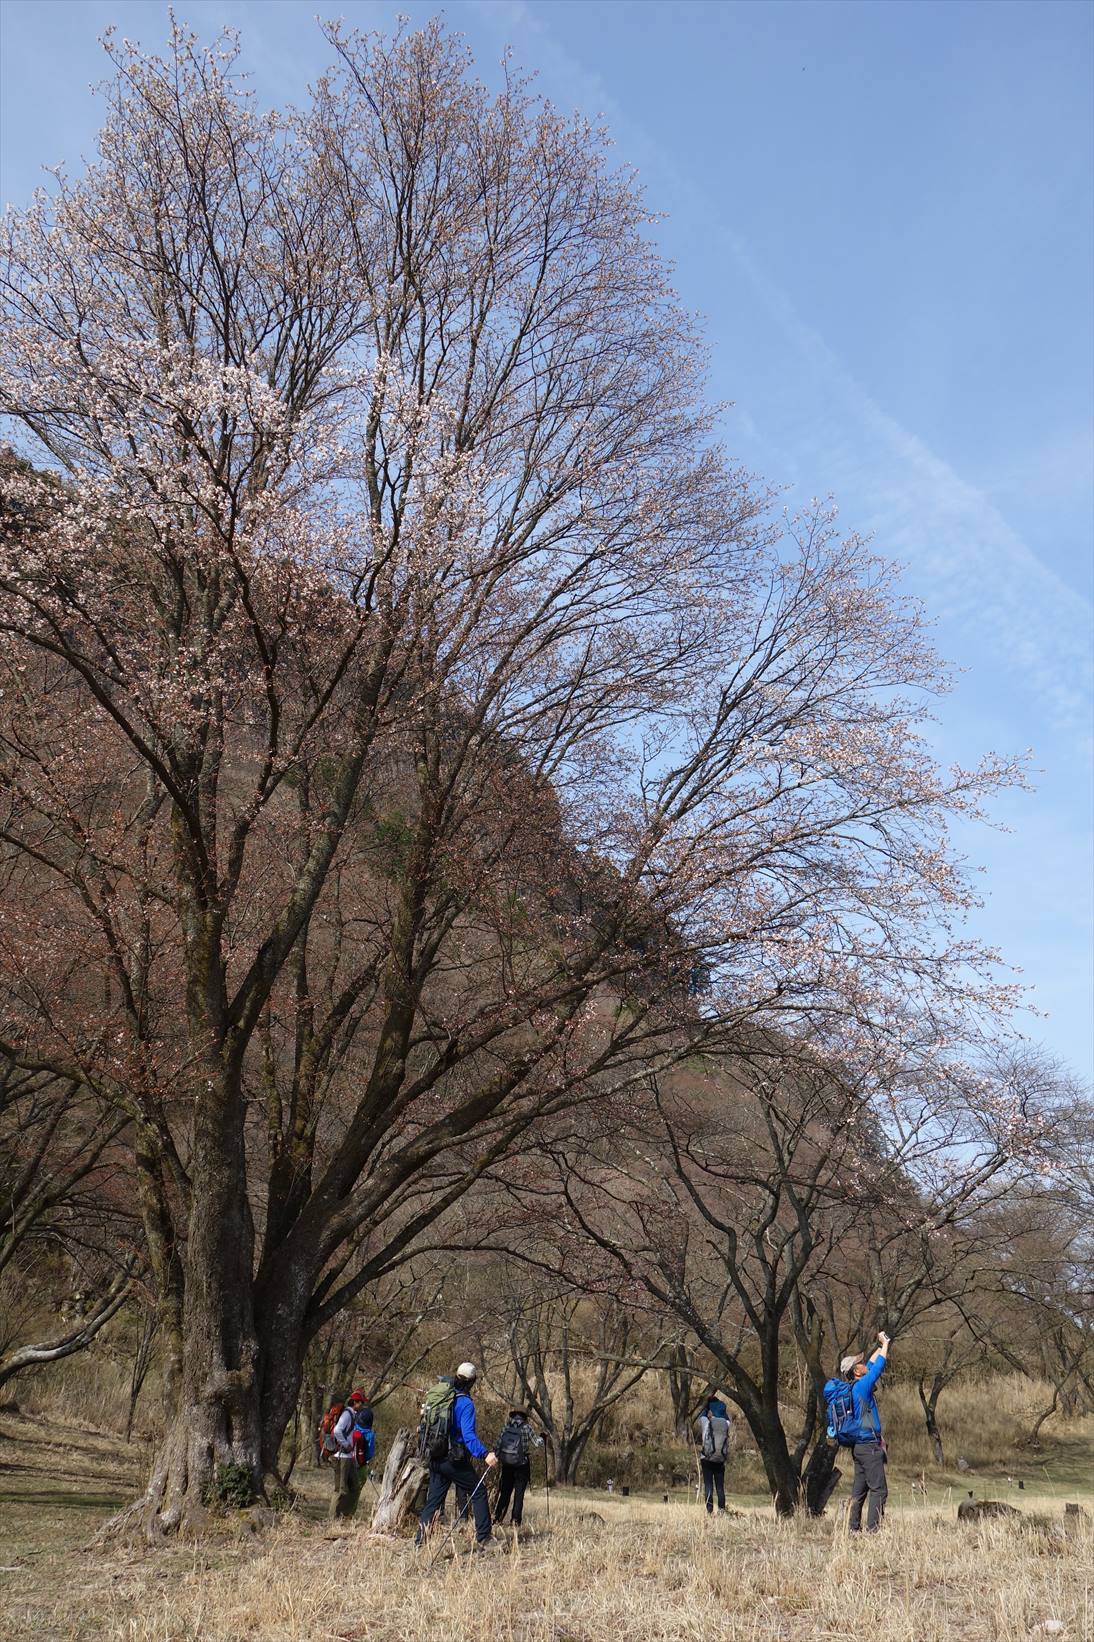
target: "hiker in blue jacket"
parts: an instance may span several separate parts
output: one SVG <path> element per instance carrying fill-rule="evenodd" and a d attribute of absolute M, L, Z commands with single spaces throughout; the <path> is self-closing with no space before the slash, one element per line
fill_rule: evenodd
<path fill-rule="evenodd" d="M 488 1450 L 478 1437 L 475 1420 L 475 1408 L 470 1392 L 478 1375 L 473 1363 L 462 1362 L 451 1382 L 455 1392 L 452 1408 L 447 1455 L 430 1461 L 428 1488 L 425 1504 L 420 1514 L 417 1543 L 421 1544 L 429 1525 L 444 1506 L 451 1485 L 467 1492 L 474 1515 L 476 1534 L 476 1551 L 482 1552 L 491 1543 L 491 1519 L 485 1491 L 472 1464 L 472 1459 L 483 1459 L 488 1470 L 497 1464 L 496 1453 Z"/>
<path fill-rule="evenodd" d="M 841 1377 L 850 1383 L 853 1406 L 859 1429 L 859 1438 L 853 1443 L 854 1474 L 851 1496 L 849 1528 L 852 1532 L 860 1531 L 863 1505 L 868 1496 L 867 1532 L 876 1532 L 880 1526 L 888 1493 L 886 1475 L 887 1454 L 881 1431 L 881 1423 L 873 1391 L 886 1365 L 891 1337 L 879 1331 L 877 1348 L 866 1363 L 863 1353 L 846 1357 L 840 1363 Z"/>

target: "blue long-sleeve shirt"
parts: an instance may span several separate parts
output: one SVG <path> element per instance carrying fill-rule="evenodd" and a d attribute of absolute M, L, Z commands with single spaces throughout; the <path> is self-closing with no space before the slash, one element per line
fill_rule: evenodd
<path fill-rule="evenodd" d="M 453 1405 L 453 1424 L 458 1435 L 470 1454 L 476 1458 L 484 1458 L 488 1451 L 479 1438 L 476 1429 L 474 1404 L 470 1396 L 458 1393 Z"/>
<path fill-rule="evenodd" d="M 856 1417 L 860 1427 L 865 1432 L 876 1431 L 879 1438 L 881 1433 L 881 1422 L 873 1394 L 874 1388 L 886 1365 L 887 1358 L 879 1354 L 871 1360 L 862 1376 L 852 1382 L 852 1398 Z"/>

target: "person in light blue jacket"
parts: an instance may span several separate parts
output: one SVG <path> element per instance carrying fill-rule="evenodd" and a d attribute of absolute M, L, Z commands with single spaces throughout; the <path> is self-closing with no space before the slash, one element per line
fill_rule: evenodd
<path fill-rule="evenodd" d="M 854 1472 L 848 1528 L 853 1532 L 860 1531 L 863 1505 L 868 1496 L 867 1532 L 876 1532 L 880 1527 L 887 1498 L 886 1464 L 887 1456 L 874 1390 L 888 1360 L 890 1337 L 882 1331 L 878 1335 L 879 1344 L 867 1363 L 863 1353 L 844 1358 L 840 1365 L 841 1377 L 850 1383 L 853 1406 L 859 1429 L 859 1437 L 853 1445 Z"/>

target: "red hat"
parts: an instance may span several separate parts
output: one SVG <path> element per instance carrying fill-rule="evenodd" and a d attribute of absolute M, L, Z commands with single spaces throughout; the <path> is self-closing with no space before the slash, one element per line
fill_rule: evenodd
<path fill-rule="evenodd" d="M 351 1403 L 358 1402 L 367 1404 L 369 1399 L 365 1393 L 360 1389 L 356 1389 L 351 1392 L 347 1401 Z"/>

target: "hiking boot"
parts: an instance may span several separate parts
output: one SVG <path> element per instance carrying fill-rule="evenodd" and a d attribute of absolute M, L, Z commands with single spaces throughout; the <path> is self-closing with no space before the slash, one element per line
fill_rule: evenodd
<path fill-rule="evenodd" d="M 472 1549 L 472 1554 L 478 1556 L 490 1555 L 502 1549 L 497 1539 L 492 1536 L 482 1541 L 477 1541 Z"/>

